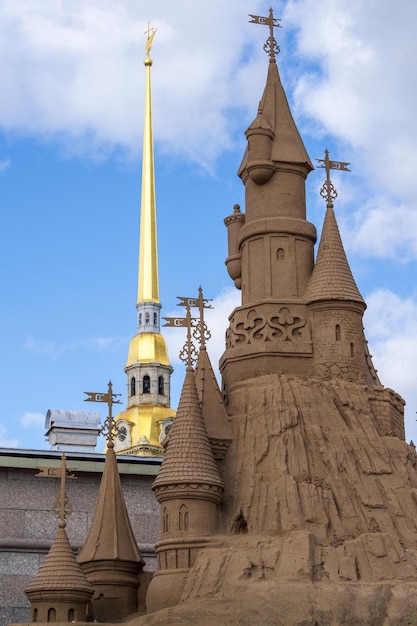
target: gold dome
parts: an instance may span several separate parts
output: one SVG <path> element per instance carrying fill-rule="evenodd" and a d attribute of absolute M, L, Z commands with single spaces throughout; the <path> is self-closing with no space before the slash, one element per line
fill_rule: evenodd
<path fill-rule="evenodd" d="M 139 333 L 134 336 L 130 343 L 127 362 L 125 367 L 128 367 L 136 363 L 151 363 L 156 362 L 162 365 L 170 365 L 165 340 L 162 335 L 155 333 Z"/>

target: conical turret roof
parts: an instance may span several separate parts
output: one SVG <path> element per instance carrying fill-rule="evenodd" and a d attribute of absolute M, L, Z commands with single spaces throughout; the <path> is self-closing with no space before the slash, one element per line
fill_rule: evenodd
<path fill-rule="evenodd" d="M 176 418 L 171 428 L 168 447 L 159 473 L 152 486 L 153 489 L 166 485 L 182 483 L 201 483 L 224 488 L 213 456 L 204 422 L 196 388 L 194 372 L 190 367 L 186 373 Z"/>
<path fill-rule="evenodd" d="M 82 564 L 94 561 L 113 560 L 142 563 L 142 559 L 132 530 L 123 495 L 120 478 L 117 466 L 117 462 L 113 446 L 113 442 L 109 442 L 106 457 L 96 508 L 89 534 L 78 558 L 78 562 Z"/>
<path fill-rule="evenodd" d="M 57 591 L 64 592 L 69 596 L 71 591 L 77 594 L 82 593 L 93 595 L 94 591 L 77 562 L 69 542 L 65 527 L 65 522 L 61 522 L 52 545 L 38 572 L 25 591 L 29 598 L 34 595 L 41 594 L 44 599 L 48 599 L 48 595 L 54 595 Z"/>
<path fill-rule="evenodd" d="M 308 172 L 314 169 L 292 116 L 285 92 L 281 82 L 277 65 L 275 59 L 271 59 L 269 63 L 266 85 L 260 102 L 257 116 L 246 132 L 255 131 L 259 128 L 272 130 L 273 134 L 271 157 L 272 161 L 279 162 L 306 164 Z M 247 148 L 240 169 L 239 176 L 246 165 L 248 160 L 248 150 Z"/>
<path fill-rule="evenodd" d="M 354 301 L 366 306 L 353 277 L 345 252 L 333 208 L 330 204 L 327 209 L 315 265 L 305 292 L 305 299 L 307 303 L 330 300 Z"/>
<path fill-rule="evenodd" d="M 230 440 L 232 436 L 231 431 L 230 421 L 223 403 L 218 385 L 207 351 L 205 347 L 201 347 L 197 365 L 195 372 L 196 387 L 198 396 L 200 401 L 202 414 L 208 437 L 218 439 Z"/>

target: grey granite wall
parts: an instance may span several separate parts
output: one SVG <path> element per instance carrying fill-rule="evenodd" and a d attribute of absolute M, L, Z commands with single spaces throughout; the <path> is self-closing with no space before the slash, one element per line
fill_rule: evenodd
<path fill-rule="evenodd" d="M 59 493 L 60 483 L 59 479 L 36 477 L 36 467 L 59 463 L 59 455 L 50 453 L 39 458 L 26 458 L 22 450 L 14 458 L 0 453 L 0 626 L 5 626 L 10 623 L 27 622 L 29 618 L 29 603 L 23 590 L 35 574 L 48 551 L 57 529 L 57 520 L 51 509 Z M 159 536 L 159 506 L 150 487 L 159 468 L 159 463 L 147 464 L 131 457 L 120 461 L 119 466 L 123 490 L 133 530 L 146 565 L 145 569 L 153 570 L 157 567 L 154 546 Z M 69 540 L 76 551 L 83 545 L 93 517 L 104 460 L 103 455 L 79 455 L 74 459 L 68 458 L 68 466 L 75 468 L 77 478 L 67 481 L 67 494 L 74 511 L 67 519 L 67 529 Z"/>

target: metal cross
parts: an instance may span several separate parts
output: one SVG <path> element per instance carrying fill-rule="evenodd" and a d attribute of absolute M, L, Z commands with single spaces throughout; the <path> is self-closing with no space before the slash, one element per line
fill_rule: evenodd
<path fill-rule="evenodd" d="M 84 401 L 97 402 L 107 402 L 109 414 L 105 420 L 103 426 L 100 431 L 107 439 L 107 447 L 113 447 L 114 443 L 113 442 L 114 438 L 120 432 L 112 415 L 112 406 L 115 404 L 121 404 L 120 400 L 114 399 L 122 394 L 116 394 L 112 392 L 112 383 L 110 379 L 108 386 L 108 393 L 88 392 L 84 392 L 88 397 L 84 399 Z"/>
<path fill-rule="evenodd" d="M 178 303 L 178 306 L 186 306 L 186 317 L 172 318 L 174 317 L 165 317 L 163 318 L 166 322 L 163 327 L 178 327 L 187 328 L 187 339 L 179 355 L 180 360 L 186 364 L 187 368 L 192 368 L 197 360 L 198 354 L 192 341 L 192 337 L 191 328 L 199 322 L 198 318 L 191 317 L 190 305 L 187 298 L 176 297 L 184 302 Z"/>
<path fill-rule="evenodd" d="M 283 27 L 278 23 L 281 21 L 280 18 L 274 18 L 273 14 L 273 10 L 274 9 L 270 8 L 268 17 L 259 16 L 250 14 L 249 13 L 249 17 L 253 18 L 248 23 L 255 23 L 269 26 L 270 33 L 269 37 L 265 43 L 263 47 L 264 51 L 270 56 L 270 60 L 275 59 L 275 55 L 279 53 L 280 49 L 274 36 L 274 26 L 279 28 Z"/>
<path fill-rule="evenodd" d="M 147 39 L 146 43 L 145 48 L 146 57 L 149 58 L 149 56 L 154 36 L 155 36 L 157 29 L 152 27 L 150 27 L 150 24 L 148 20 L 148 27 L 146 31 L 143 33 L 147 35 Z"/>
<path fill-rule="evenodd" d="M 165 322 L 164 327 L 183 327 L 187 328 L 187 339 L 179 355 L 180 359 L 190 367 L 192 368 L 198 357 L 198 353 L 191 338 L 196 339 L 200 344 L 200 349 L 205 348 L 205 342 L 210 339 L 211 334 L 204 321 L 204 308 L 214 308 L 208 303 L 212 300 L 203 297 L 203 292 L 201 287 L 199 287 L 199 295 L 197 298 L 181 297 L 176 297 L 181 301 L 176 305 L 186 307 L 186 317 L 175 318 L 171 317 L 164 317 Z M 199 318 L 195 318 L 191 316 L 191 307 L 199 308 Z"/>
<path fill-rule="evenodd" d="M 193 336 L 200 344 L 200 349 L 204 349 L 206 342 L 211 338 L 211 334 L 204 320 L 204 309 L 214 307 L 208 303 L 213 299 L 205 299 L 203 296 L 203 291 L 200 285 L 199 290 L 199 294 L 198 298 L 190 298 L 178 297 L 181 301 L 177 306 L 187 306 L 199 308 L 199 323 L 194 327 Z"/>
<path fill-rule="evenodd" d="M 57 467 L 38 466 L 37 469 L 40 471 L 35 475 L 38 477 L 61 478 L 60 489 L 60 493 L 56 499 L 52 507 L 52 510 L 59 520 L 59 524 L 61 528 L 64 528 L 66 524 L 65 519 L 67 515 L 71 514 L 73 510 L 66 493 L 66 479 L 76 479 L 77 477 L 72 473 L 74 468 L 68 468 L 66 465 L 66 457 L 64 453 L 61 458 L 61 466 Z"/>
<path fill-rule="evenodd" d="M 333 208 L 333 201 L 338 195 L 336 190 L 333 184 L 330 179 L 330 170 L 333 169 L 341 171 L 351 171 L 348 167 L 351 163 L 335 161 L 329 159 L 329 152 L 326 147 L 325 154 L 325 159 L 315 159 L 320 164 L 316 167 L 326 169 L 326 180 L 320 190 L 321 197 L 327 201 L 327 208 Z"/>

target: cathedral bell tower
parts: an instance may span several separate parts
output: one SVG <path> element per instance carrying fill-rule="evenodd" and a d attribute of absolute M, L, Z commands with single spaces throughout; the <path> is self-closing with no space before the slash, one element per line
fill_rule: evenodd
<path fill-rule="evenodd" d="M 151 87 L 151 67 L 153 62 L 150 56 L 150 50 L 156 30 L 148 28 L 147 35 L 145 64 L 146 72 L 146 88 L 145 93 L 141 207 L 137 310 L 137 332 L 131 340 L 125 370 L 127 376 L 128 398 L 127 409 L 115 417 L 120 432 L 115 440 L 115 452 L 123 454 L 133 454 L 149 456 L 163 456 L 162 442 L 176 412 L 170 408 L 170 378 L 172 371 L 164 338 L 160 333 L 160 312 L 161 306 L 159 294 L 156 213 Z"/>

